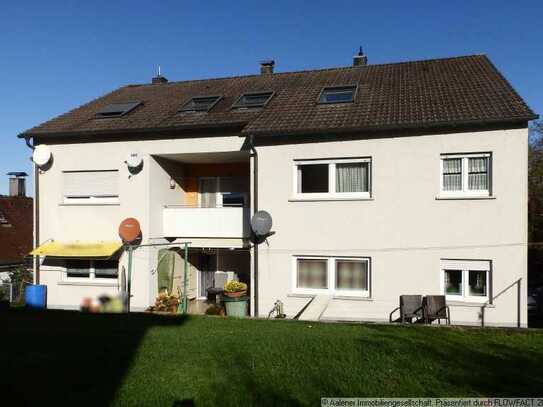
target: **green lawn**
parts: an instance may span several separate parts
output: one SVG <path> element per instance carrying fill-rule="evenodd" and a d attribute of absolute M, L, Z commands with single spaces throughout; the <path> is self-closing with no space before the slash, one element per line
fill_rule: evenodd
<path fill-rule="evenodd" d="M 543 331 L 332 324 L 313 324 L 289 321 L 239 320 L 216 317 L 172 317 L 142 314 L 122 315 L 94 315 L 66 312 L 31 313 L 19 310 L 0 313 L 0 365 L 4 372 L 1 384 L 3 398 L 9 395 L 19 398 L 20 405 L 52 402 L 57 405 L 191 405 L 201 406 L 210 405 L 234 406 L 245 405 L 319 405 L 320 396 L 536 396 L 543 390 Z"/>

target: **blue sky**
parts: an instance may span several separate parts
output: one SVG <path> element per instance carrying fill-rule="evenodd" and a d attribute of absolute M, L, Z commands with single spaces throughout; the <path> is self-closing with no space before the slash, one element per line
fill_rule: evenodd
<path fill-rule="evenodd" d="M 257 73 L 259 59 L 276 59 L 276 71 L 283 71 L 349 65 L 356 47 L 362 44 L 371 64 L 482 53 L 487 54 L 537 113 L 543 113 L 543 1 L 390 1 L 386 2 L 352 1 L 178 1 L 22 1 L 5 3 L 0 6 L 0 79 L 2 83 L 0 105 L 0 194 L 7 192 L 7 178 L 4 174 L 9 171 L 31 171 L 30 152 L 16 135 L 26 129 L 126 84 L 148 82 L 160 64 L 164 75 L 171 80 L 178 80 Z"/>

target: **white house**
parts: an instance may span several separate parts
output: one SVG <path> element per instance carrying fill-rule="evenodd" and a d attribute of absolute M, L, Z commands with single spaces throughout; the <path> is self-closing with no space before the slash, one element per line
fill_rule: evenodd
<path fill-rule="evenodd" d="M 258 75 L 170 83 L 160 75 L 149 84 L 126 86 L 21 134 L 29 146 L 48 145 L 53 157 L 46 165 L 36 168 L 36 247 L 42 247 L 35 278 L 48 287 L 48 308 L 79 308 L 82 298 L 119 293 L 127 253 L 111 255 L 120 244 L 118 225 L 125 217 L 137 218 L 142 228 L 142 247 L 135 251 L 132 279 L 132 310 L 142 310 L 153 303 L 158 291 L 157 274 L 158 252 L 165 247 L 148 244 L 189 242 L 189 292 L 192 303 L 205 298 L 217 271 L 231 271 L 250 285 L 251 315 L 266 316 L 277 299 L 284 303 L 287 316 L 292 318 L 317 294 L 321 305 L 317 317 L 323 320 L 387 321 L 401 294 L 446 295 L 453 324 L 482 324 L 506 326 L 527 325 L 527 122 L 537 117 L 484 55 L 376 65 L 367 64 L 366 56 L 357 54 L 351 67 L 275 73 L 273 61 L 264 61 Z M 258 246 L 253 243 L 248 220 L 256 210 L 265 210 L 273 216 L 273 234 Z M 142 167 L 130 172 L 125 162 L 129 156 L 142 158 Z"/>

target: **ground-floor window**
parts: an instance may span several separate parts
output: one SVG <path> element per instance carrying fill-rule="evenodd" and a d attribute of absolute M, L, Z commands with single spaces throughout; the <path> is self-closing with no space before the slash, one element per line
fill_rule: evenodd
<path fill-rule="evenodd" d="M 480 302 L 488 302 L 491 298 L 490 292 L 491 284 L 491 262 L 488 260 L 463 260 L 443 259 L 441 262 L 441 274 L 442 292 L 446 295 L 449 300 Z"/>
<path fill-rule="evenodd" d="M 311 294 L 326 293 L 351 296 L 361 296 L 368 297 L 370 294 L 370 258 L 348 257 L 327 257 L 305 256 L 294 256 L 294 277 L 293 285 L 295 293 L 304 293 Z"/>
<path fill-rule="evenodd" d="M 95 260 L 73 259 L 68 259 L 65 264 L 66 272 L 66 277 L 69 279 L 83 279 L 87 280 L 104 279 L 116 279 L 118 276 L 118 260 Z"/>

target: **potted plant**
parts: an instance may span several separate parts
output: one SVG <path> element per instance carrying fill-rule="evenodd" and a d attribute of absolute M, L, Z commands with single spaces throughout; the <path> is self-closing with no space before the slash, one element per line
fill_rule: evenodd
<path fill-rule="evenodd" d="M 235 298 L 243 296 L 245 296 L 247 292 L 247 284 L 246 284 L 242 282 L 231 280 L 226 283 L 224 287 L 224 295 L 231 298 Z"/>
<path fill-rule="evenodd" d="M 155 312 L 161 312 L 176 313 L 178 306 L 180 302 L 179 298 L 174 294 L 170 294 L 166 291 L 159 294 L 155 301 L 155 306 L 149 307 L 148 311 Z"/>

